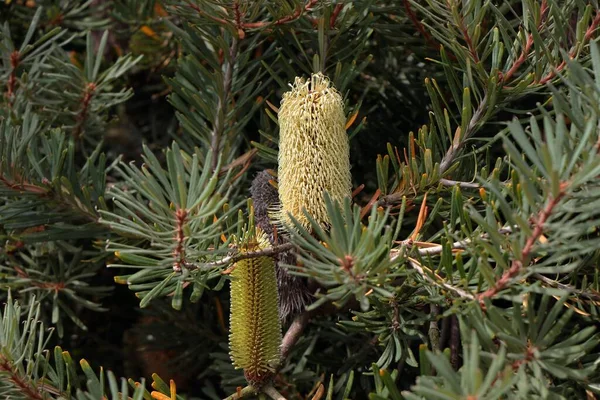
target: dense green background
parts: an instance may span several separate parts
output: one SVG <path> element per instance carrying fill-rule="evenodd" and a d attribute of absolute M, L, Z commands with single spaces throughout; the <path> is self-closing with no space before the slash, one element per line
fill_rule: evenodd
<path fill-rule="evenodd" d="M 156 373 L 177 383 L 179 393 L 201 398 L 223 398 L 245 384 L 241 372 L 232 370 L 228 355 L 228 282 L 218 269 L 204 270 L 199 266 L 220 259 L 230 250 L 220 235 L 240 234 L 248 215 L 249 185 L 258 171 L 276 168 L 277 140 L 276 106 L 294 78 L 322 70 L 345 98 L 354 188 L 365 186 L 352 201 L 365 212 L 347 210 L 343 220 L 366 226 L 358 236 L 339 223 L 316 239 L 305 231 L 292 236 L 305 268 L 296 272 L 309 277 L 320 305 L 274 383 L 289 398 L 311 398 L 321 381 L 332 398 L 402 398 L 396 387 L 407 396 L 444 399 L 541 398 L 596 398 L 599 390 L 597 322 L 600 284 L 598 279 L 599 145 L 597 125 L 600 109 L 600 57 L 596 42 L 600 13 L 597 1 L 511 0 L 279 1 L 120 0 L 116 1 L 14 0 L 1 4 L 0 215 L 0 297 L 11 296 L 26 305 L 35 298 L 41 306 L 38 320 L 56 329 L 44 348 L 63 347 L 71 357 L 134 379 Z M 0 363 L 0 393 L 17 399 L 58 398 L 38 385 L 44 363 L 33 367 L 17 357 L 25 351 L 5 322 Z M 175 218 L 175 209 L 184 207 L 180 188 L 206 196 L 182 227 Z M 351 255 L 359 280 L 341 274 L 333 261 Z M 208 189 L 208 177 L 192 182 L 190 169 L 213 171 L 217 187 Z M 158 197 L 142 194 L 152 175 L 165 187 Z M 173 273 L 172 266 L 183 253 L 188 264 L 183 275 Z M 176 246 L 180 227 L 184 239 L 183 249 Z M 24 333 L 35 354 L 38 342 Z M 91 398 L 102 391 L 87 384 Z"/>

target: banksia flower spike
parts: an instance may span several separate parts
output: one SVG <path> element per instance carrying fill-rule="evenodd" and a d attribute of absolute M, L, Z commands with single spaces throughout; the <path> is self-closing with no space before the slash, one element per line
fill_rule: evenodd
<path fill-rule="evenodd" d="M 253 386 L 259 386 L 271 378 L 280 359 L 281 333 L 281 325 L 278 313 L 278 295 L 274 261 L 272 257 L 265 256 L 240 260 L 236 263 L 231 275 L 230 353 L 234 368 L 242 368 L 249 384 Z M 255 235 L 251 235 L 239 251 L 248 252 L 258 251 L 269 246 L 268 237 L 258 228 Z"/>
<path fill-rule="evenodd" d="M 291 90 L 284 93 L 278 115 L 280 129 L 278 169 L 280 209 L 276 219 L 285 226 L 290 226 L 289 214 L 307 229 L 310 225 L 302 210 L 305 209 L 321 226 L 327 226 L 329 222 L 324 199 L 324 191 L 327 191 L 333 200 L 342 201 L 344 197 L 351 195 L 351 179 L 349 159 L 349 142 L 345 127 L 345 116 L 341 96 L 323 74 L 313 74 L 309 82 L 297 77 Z"/>

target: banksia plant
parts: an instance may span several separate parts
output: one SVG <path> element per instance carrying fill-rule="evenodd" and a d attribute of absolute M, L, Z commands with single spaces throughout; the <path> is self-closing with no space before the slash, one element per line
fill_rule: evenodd
<path fill-rule="evenodd" d="M 282 339 L 280 322 L 278 312 L 278 300 L 274 258 L 264 256 L 240 260 L 235 265 L 231 275 L 230 342 L 230 355 L 235 368 L 243 368 L 245 377 L 251 386 L 259 386 L 267 381 L 271 377 L 280 361 L 280 347 Z M 240 249 L 240 253 L 254 252 L 269 247 L 268 237 L 258 228 Z"/>
<path fill-rule="evenodd" d="M 600 0 L 420 0 L 382 1 L 96 0 L 92 1 L 0 0 L 0 400 L 165 399 L 373 399 L 384 400 L 507 399 L 600 399 L 600 43 Z M 132 377 L 152 376 L 153 382 L 117 378 L 110 370 Z"/>
<path fill-rule="evenodd" d="M 349 159 L 349 142 L 345 127 L 345 117 L 341 95 L 330 83 L 329 79 L 320 73 L 312 75 L 310 80 L 296 79 L 292 89 L 283 95 L 278 115 L 280 131 L 278 163 L 278 169 L 280 210 L 277 220 L 284 226 L 291 226 L 290 215 L 306 228 L 311 225 L 302 210 L 308 212 L 321 226 L 330 224 L 323 195 L 326 190 L 332 199 L 341 202 L 344 197 L 351 195 L 351 179 Z"/>

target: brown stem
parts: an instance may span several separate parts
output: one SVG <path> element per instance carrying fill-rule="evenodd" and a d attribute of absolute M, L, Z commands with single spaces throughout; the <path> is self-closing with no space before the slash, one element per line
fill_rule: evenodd
<path fill-rule="evenodd" d="M 370 213 L 372 207 L 377 201 L 381 193 L 381 189 L 377 189 L 367 204 L 363 207 L 361 211 L 360 216 L 361 219 L 365 217 L 368 213 Z"/>
<path fill-rule="evenodd" d="M 447 342 L 449 342 L 449 337 L 451 317 L 447 317 L 442 319 L 442 325 L 440 337 L 440 349 L 445 349 L 447 346 Z"/>
<path fill-rule="evenodd" d="M 430 312 L 431 318 L 429 329 L 429 337 L 431 346 L 431 350 L 434 351 L 441 350 L 440 345 L 440 330 L 438 324 L 438 319 L 440 312 L 440 307 L 436 304 L 432 304 Z"/>
<path fill-rule="evenodd" d="M 237 400 L 245 398 L 256 394 L 256 389 L 251 386 L 247 386 L 243 388 L 238 388 L 238 390 L 233 394 L 224 399 L 225 400 Z"/>
<path fill-rule="evenodd" d="M 475 296 L 462 289 L 445 282 L 443 278 L 426 267 L 422 265 L 416 260 L 410 257 L 409 256 L 408 261 L 410 266 L 421 275 L 424 279 L 433 284 L 437 286 L 451 291 L 458 296 L 465 299 L 470 300 L 475 300 Z M 431 276 L 432 274 L 435 278 L 435 279 Z"/>
<path fill-rule="evenodd" d="M 452 143 L 440 163 L 440 174 L 444 174 L 452 165 L 456 158 L 459 154 L 467 139 L 472 136 L 478 124 L 480 124 L 487 111 L 488 94 L 486 92 L 478 107 L 473 114 L 466 129 L 461 135 L 460 140 L 455 143 Z M 378 203 L 382 207 L 393 205 L 401 201 L 404 194 L 401 192 L 397 192 L 381 197 Z M 470 184 L 463 182 L 454 181 L 442 178 L 441 183 L 445 185 L 449 185 L 460 184 L 461 187 L 477 188 L 476 184 Z"/>
<path fill-rule="evenodd" d="M 538 84 L 543 85 L 555 78 L 556 74 L 564 69 L 566 65 L 566 61 L 564 59 L 557 67 L 552 70 L 546 75 L 539 80 Z M 591 24 L 586 31 L 584 38 L 581 44 L 585 44 L 590 39 L 600 23 L 600 10 L 596 15 L 594 19 Z M 569 53 L 569 59 L 573 59 L 576 57 L 578 46 L 574 46 L 576 47 Z"/>
<path fill-rule="evenodd" d="M 174 261 L 173 266 L 173 270 L 176 272 L 181 272 L 182 266 L 185 265 L 185 254 L 184 243 L 185 239 L 184 228 L 188 215 L 188 211 L 185 209 L 178 209 L 175 214 L 176 222 L 176 231 L 175 240 L 177 244 L 173 252 Z"/>
<path fill-rule="evenodd" d="M 25 182 L 21 182 L 19 183 L 15 181 L 7 179 L 6 177 L 0 175 L 0 182 L 5 186 L 10 189 L 15 190 L 20 192 L 24 192 L 34 194 L 42 197 L 50 195 L 49 194 L 51 190 Z"/>
<path fill-rule="evenodd" d="M 261 250 L 248 252 L 243 252 L 228 256 L 214 262 L 198 265 L 197 264 L 185 263 L 182 265 L 189 270 L 196 270 L 198 269 L 205 270 L 234 263 L 244 259 L 266 256 L 273 256 L 280 253 L 295 248 L 292 243 L 289 242 L 278 246 L 275 246 Z"/>
<path fill-rule="evenodd" d="M 286 398 L 282 395 L 271 385 L 266 385 L 262 390 L 262 392 L 268 396 L 273 400 L 286 400 Z"/>
<path fill-rule="evenodd" d="M 507 83 L 510 79 L 527 59 L 532 46 L 534 42 L 533 36 L 534 35 L 530 33 L 527 37 L 526 43 L 521 53 L 517 59 L 513 63 L 509 69 L 502 77 L 502 81 Z M 540 30 L 545 19 L 548 8 L 547 0 L 543 0 L 540 9 L 540 20 L 537 27 L 538 31 Z"/>
<path fill-rule="evenodd" d="M 488 93 L 486 92 L 477 109 L 473 114 L 465 131 L 461 133 L 460 141 L 452 144 L 440 162 L 440 174 L 442 174 L 448 170 L 461 150 L 467 139 L 471 137 L 474 132 L 476 127 L 481 121 L 487 111 Z"/>
<path fill-rule="evenodd" d="M 5 95 L 8 101 L 9 108 L 12 108 L 13 102 L 13 97 L 15 89 L 17 79 L 16 74 L 17 68 L 20 63 L 20 55 L 19 51 L 15 50 L 10 54 L 10 59 L 11 71 L 7 83 L 7 91 Z"/>
<path fill-rule="evenodd" d="M 522 250 L 519 258 L 512 261 L 511 266 L 500 278 L 494 285 L 482 293 L 478 294 L 477 298 L 482 306 L 484 306 L 484 299 L 491 298 L 508 286 L 511 280 L 517 276 L 529 262 L 529 259 L 534 246 L 542 234 L 544 229 L 544 225 L 553 211 L 565 194 L 565 185 L 561 183 L 561 190 L 555 198 L 550 198 L 546 206 L 542 209 L 534 220 L 534 228 L 532 234 L 527 240 Z"/>
<path fill-rule="evenodd" d="M 46 188 L 23 181 L 21 182 L 17 182 L 0 175 L 0 183 L 9 189 L 25 193 L 36 195 L 41 198 L 45 198 L 49 201 L 55 201 L 79 212 L 86 219 L 94 222 L 98 222 L 98 216 L 95 214 L 83 208 L 78 201 L 72 201 L 68 198 L 62 198 L 60 190 L 55 191 L 51 188 Z M 50 184 L 45 177 L 42 181 L 43 184 Z"/>
<path fill-rule="evenodd" d="M 335 27 L 336 20 L 339 14 L 343 8 L 344 4 L 342 3 L 338 3 L 335 7 L 330 18 L 329 25 L 331 30 L 332 29 Z"/>
<path fill-rule="evenodd" d="M 212 16 L 212 15 L 206 13 L 197 5 L 190 1 L 186 1 L 189 7 L 193 9 L 203 16 L 208 18 L 219 24 L 229 24 L 227 23 L 229 22 L 224 19 Z"/>
<path fill-rule="evenodd" d="M 528 56 L 534 41 L 533 39 L 533 35 L 529 34 L 527 38 L 526 43 L 521 53 L 517 59 L 513 63 L 510 68 L 502 77 L 502 81 L 505 82 L 509 81 L 511 78 L 526 60 Z"/>
<path fill-rule="evenodd" d="M 431 34 L 427 31 L 423 25 L 418 19 L 415 13 L 412 9 L 410 5 L 410 0 L 403 0 L 404 5 L 407 15 L 415 27 L 419 32 L 425 39 L 429 46 L 435 49 L 439 49 L 439 44 L 432 38 Z"/>
<path fill-rule="evenodd" d="M 234 66 L 238 50 L 238 39 L 233 36 L 230 51 L 230 57 L 225 68 L 225 72 L 223 78 L 223 91 L 222 96 L 219 96 L 218 103 L 216 109 L 214 126 L 211 136 L 212 165 L 212 169 L 215 170 L 219 161 L 221 137 L 223 135 L 226 110 L 228 98 L 230 94 L 232 82 Z"/>
<path fill-rule="evenodd" d="M 452 366 L 454 370 L 458 370 L 459 366 L 459 359 L 460 337 L 460 333 L 458 319 L 456 315 L 452 315 L 450 323 L 451 324 L 450 333 L 450 361 Z"/>
<path fill-rule="evenodd" d="M 470 53 L 475 63 L 479 63 L 480 61 L 479 57 L 478 56 L 477 51 L 468 32 L 468 31 L 467 27 L 465 27 L 463 18 L 461 18 L 459 23 L 459 27 L 464 38 Z"/>
<path fill-rule="evenodd" d="M 281 351 L 281 363 L 283 363 L 288 356 L 293 347 L 300 337 L 304 330 L 308 324 L 310 317 L 310 312 L 305 311 L 294 319 L 283 338 L 282 342 Z"/>
<path fill-rule="evenodd" d="M 245 38 L 245 33 L 243 29 L 242 16 L 242 15 L 239 8 L 239 2 L 235 1 L 233 6 L 234 12 L 235 23 L 237 30 L 238 34 L 238 38 L 241 40 Z"/>
<path fill-rule="evenodd" d="M 74 138 L 78 139 L 83 132 L 85 122 L 88 116 L 90 103 L 95 93 L 96 88 L 96 84 L 92 82 L 89 82 L 86 87 L 82 99 L 82 105 L 80 110 L 76 118 L 76 124 L 73 130 L 73 134 Z"/>
<path fill-rule="evenodd" d="M 18 372 L 4 356 L 0 355 L 0 371 L 6 372 L 8 376 L 8 380 L 12 382 L 20 391 L 23 396 L 28 400 L 43 400 L 44 398 L 26 379 L 19 376 Z"/>
<path fill-rule="evenodd" d="M 586 31 L 585 35 L 584 36 L 584 41 L 586 41 L 590 40 L 593 34 L 596 30 L 597 29 L 599 24 L 600 24 L 600 11 L 597 11 L 596 15 L 590 26 Z"/>
<path fill-rule="evenodd" d="M 515 360 L 511 365 L 512 369 L 516 373 L 522 364 L 526 364 L 530 362 L 535 358 L 535 354 L 536 348 L 532 346 L 531 342 L 528 341 L 528 344 L 523 358 Z"/>
<path fill-rule="evenodd" d="M 476 183 L 472 182 L 468 182 L 458 181 L 442 178 L 441 180 L 440 178 L 440 183 L 445 186 L 459 186 L 460 188 L 469 189 L 479 189 L 480 185 Z"/>
<path fill-rule="evenodd" d="M 552 287 L 555 287 L 573 294 L 580 297 L 596 302 L 600 302 L 600 293 L 593 291 L 589 291 L 581 290 L 577 289 L 571 285 L 565 284 L 558 282 L 538 273 L 533 273 L 532 277 L 543 282 Z"/>
<path fill-rule="evenodd" d="M 65 282 L 45 282 L 33 279 L 30 276 L 25 270 L 18 266 L 14 265 L 13 267 L 18 277 L 23 278 L 27 280 L 27 285 L 33 286 L 42 289 L 50 289 L 57 293 L 65 288 L 66 286 Z"/>
<path fill-rule="evenodd" d="M 249 29 L 259 28 L 271 25 L 280 25 L 288 23 L 296 20 L 301 17 L 302 13 L 310 10 L 319 0 L 309 0 L 304 7 L 299 7 L 295 10 L 293 14 L 283 17 L 273 22 L 265 21 L 250 23 L 243 23 L 241 27 Z"/>

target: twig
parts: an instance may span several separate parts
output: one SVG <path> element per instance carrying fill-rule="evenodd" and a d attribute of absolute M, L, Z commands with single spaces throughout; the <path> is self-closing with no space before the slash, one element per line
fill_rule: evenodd
<path fill-rule="evenodd" d="M 476 297 L 460 288 L 454 286 L 445 282 L 443 278 L 427 268 L 423 266 L 416 260 L 408 256 L 408 261 L 412 268 L 416 270 L 423 278 L 437 286 L 453 292 L 460 297 L 470 300 L 475 300 Z M 400 242 L 401 246 L 400 249 L 395 248 L 390 251 L 390 260 L 394 260 L 404 254 L 403 249 L 406 247 L 410 248 L 414 242 L 409 239 L 404 241 Z M 443 250 L 443 245 L 435 245 L 435 246 L 417 249 L 418 253 L 420 256 L 440 254 Z M 466 239 L 452 243 L 451 248 L 454 249 L 465 249 L 472 241 L 472 239 Z M 513 227 L 503 227 L 497 231 L 501 234 L 513 233 Z M 480 236 L 481 239 L 485 239 L 490 235 L 484 234 Z"/>
<path fill-rule="evenodd" d="M 449 169 L 465 143 L 467 139 L 471 137 L 476 127 L 481 121 L 487 111 L 488 94 L 486 92 L 477 109 L 472 116 L 467 128 L 461 134 L 460 140 L 458 140 L 450 146 L 440 163 L 440 174 L 442 175 Z M 401 200 L 403 196 L 402 192 L 398 192 L 384 196 L 379 200 L 378 204 L 383 207 L 395 204 Z M 464 188 L 476 189 L 480 187 L 474 183 L 460 182 L 442 178 L 439 182 L 446 186 L 453 186 L 457 184 Z"/>
<path fill-rule="evenodd" d="M 300 337 L 304 330 L 308 324 L 310 315 L 308 311 L 305 311 L 294 319 L 283 338 L 282 342 L 281 351 L 281 363 L 283 363 L 288 356 L 291 350 Z"/>
<path fill-rule="evenodd" d="M 459 328 L 458 319 L 456 315 L 452 315 L 450 323 L 451 323 L 450 342 L 450 361 L 452 366 L 454 370 L 458 370 L 459 366 L 459 358 L 460 336 L 460 332 Z"/>
<path fill-rule="evenodd" d="M 66 288 L 66 283 L 61 281 L 55 282 L 46 282 L 38 280 L 33 279 L 26 271 L 26 270 L 16 265 L 13 265 L 13 268 L 19 278 L 22 278 L 28 281 L 27 284 L 31 286 L 37 287 L 43 289 L 49 289 L 57 293 L 62 290 Z"/>
<path fill-rule="evenodd" d="M 428 333 L 430 341 L 431 346 L 431 350 L 434 351 L 440 350 L 440 330 L 438 324 L 438 317 L 440 313 L 440 307 L 436 304 L 431 304 L 430 309 L 431 319 Z"/>
<path fill-rule="evenodd" d="M 361 184 L 352 192 L 351 197 L 352 199 L 356 198 L 356 196 L 364 190 L 365 186 L 364 184 Z M 597 147 L 599 150 L 600 153 L 600 137 L 598 142 Z"/>
<path fill-rule="evenodd" d="M 236 0 L 233 5 L 235 23 L 238 34 L 238 38 L 242 41 L 245 37 L 245 33 L 243 29 L 242 16 L 241 12 L 239 8 L 239 2 Z"/>
<path fill-rule="evenodd" d="M 542 234 L 544 229 L 544 225 L 553 211 L 565 194 L 566 184 L 562 183 L 558 195 L 554 198 L 550 198 L 546 206 L 539 213 L 534 220 L 534 228 L 532 234 L 527 240 L 522 250 L 519 258 L 512 261 L 511 266 L 494 285 L 482 293 L 478 294 L 477 298 L 482 306 L 484 305 L 484 299 L 493 297 L 507 286 L 511 280 L 519 274 L 525 265 L 529 265 L 529 259 L 534 246 Z"/>
<path fill-rule="evenodd" d="M 336 5 L 331 15 L 329 23 L 330 29 L 333 29 L 335 26 L 336 20 L 339 14 L 343 8 L 344 5 L 345 4 L 341 2 L 337 4 Z"/>
<path fill-rule="evenodd" d="M 440 163 L 440 174 L 444 174 L 449 169 L 457 155 L 466 141 L 474 132 L 475 128 L 487 111 L 488 92 L 486 92 L 477 109 L 472 116 L 464 132 L 461 132 L 461 136 L 460 140 L 450 146 Z"/>
<path fill-rule="evenodd" d="M 197 5 L 190 1 L 186 1 L 187 4 L 193 9 L 203 16 L 210 19 L 215 22 L 219 24 L 225 24 L 223 25 L 229 24 L 227 23 L 229 22 L 224 19 L 216 17 L 206 13 Z"/>
<path fill-rule="evenodd" d="M 443 249 L 443 245 L 437 245 L 430 247 L 420 248 L 417 250 L 419 255 L 423 256 L 426 255 L 433 255 L 442 253 Z M 451 248 L 452 250 L 456 250 L 465 249 L 467 245 L 471 243 L 471 239 L 464 239 L 466 240 L 459 241 L 452 243 Z"/>
<path fill-rule="evenodd" d="M 506 73 L 502 75 L 502 81 L 507 82 L 521 66 L 525 62 L 533 44 L 533 35 L 529 34 L 524 47 L 520 55 L 514 62 L 511 67 Z"/>
<path fill-rule="evenodd" d="M 449 284 L 443 281 L 443 278 L 431 272 L 437 279 L 433 279 L 430 274 L 425 272 L 426 268 L 421 265 L 418 261 L 413 259 L 409 257 L 408 260 L 411 267 L 417 271 L 424 279 L 437 286 L 448 290 L 453 292 L 462 298 L 470 300 L 475 300 L 475 296 L 459 288 Z"/>
<path fill-rule="evenodd" d="M 440 349 L 445 349 L 447 346 L 447 342 L 449 342 L 450 320 L 451 320 L 450 316 L 442 319 L 442 325 L 440 337 Z"/>
<path fill-rule="evenodd" d="M 176 220 L 176 231 L 175 240 L 177 244 L 173 252 L 174 261 L 173 266 L 173 271 L 177 272 L 181 272 L 182 265 L 186 264 L 185 263 L 185 256 L 184 241 L 185 241 L 184 226 L 189 212 L 185 209 L 178 209 L 175 214 Z"/>
<path fill-rule="evenodd" d="M 41 197 L 49 196 L 51 189 L 48 189 L 23 181 L 19 183 L 15 181 L 10 180 L 0 174 L 0 182 L 9 189 L 14 190 L 21 192 L 25 192 L 37 195 Z"/>
<path fill-rule="evenodd" d="M 423 36 L 430 47 L 437 50 L 439 49 L 439 44 L 434 40 L 429 32 L 425 29 L 423 25 L 418 19 L 415 13 L 411 8 L 409 0 L 403 0 L 404 5 L 407 15 L 415 27 L 419 32 Z"/>
<path fill-rule="evenodd" d="M 10 61 L 11 71 L 7 83 L 7 91 L 5 95 L 8 101 L 8 107 L 12 109 L 13 101 L 13 96 L 17 79 L 16 74 L 17 69 L 20 63 L 20 54 L 18 50 L 14 50 L 10 55 Z"/>
<path fill-rule="evenodd" d="M 224 117 L 226 113 L 225 110 L 230 92 L 232 83 L 234 65 L 237 56 L 238 48 L 238 39 L 233 36 L 230 50 L 229 59 L 225 68 L 225 72 L 223 78 L 223 91 L 222 96 L 219 97 L 215 113 L 215 120 L 211 136 L 212 167 L 213 171 L 216 167 L 219 159 L 221 138 L 224 130 Z"/>
<path fill-rule="evenodd" d="M 12 382 L 20 391 L 23 396 L 28 400 L 42 400 L 45 398 L 36 390 L 38 389 L 34 387 L 19 375 L 16 368 L 13 367 L 9 361 L 4 356 L 0 355 L 0 372 L 6 372 L 8 376 L 8 380 Z"/>
<path fill-rule="evenodd" d="M 594 301 L 600 302 L 600 294 L 591 293 L 586 291 L 577 289 L 573 286 L 561 283 L 551 279 L 538 273 L 534 273 L 532 276 L 537 279 L 553 287 L 560 288 L 558 289 L 564 290 L 586 299 Z"/>
<path fill-rule="evenodd" d="M 226 175 L 230 170 L 238 167 L 242 167 L 242 173 L 247 169 L 249 164 L 252 160 L 254 156 L 258 153 L 258 149 L 254 148 L 241 155 L 234 160 L 232 162 L 221 168 L 219 172 L 219 177 Z M 234 178 L 230 179 L 233 181 L 240 175 L 239 171 Z"/>
<path fill-rule="evenodd" d="M 76 118 L 76 124 L 73 130 L 73 137 L 77 139 L 80 137 L 84 130 L 84 126 L 88 116 L 90 104 L 93 97 L 97 88 L 95 83 L 91 82 L 86 85 L 81 102 L 82 104 L 81 108 Z"/>
<path fill-rule="evenodd" d="M 464 38 L 470 53 L 475 63 L 479 63 L 480 61 L 476 48 L 474 45 L 472 40 L 468 32 L 468 28 L 464 25 L 464 18 L 461 17 L 459 23 L 458 21 L 459 28 Z"/>
<path fill-rule="evenodd" d="M 440 183 L 445 186 L 452 186 L 450 187 L 457 186 L 467 189 L 479 189 L 480 185 L 476 183 L 470 182 L 457 181 L 443 178 L 441 180 L 440 178 Z"/>
<path fill-rule="evenodd" d="M 435 245 L 430 247 L 418 248 L 417 253 L 422 256 L 427 255 L 432 255 L 439 254 L 443 251 L 443 247 L 440 243 L 440 245 Z M 465 240 L 457 241 L 451 244 L 451 249 L 455 250 L 464 249 L 472 242 L 472 239 L 463 239 Z M 402 254 L 400 249 L 392 249 L 390 252 L 390 259 L 393 261 Z M 409 248 L 413 247 L 416 244 L 410 239 L 408 239 L 403 241 L 399 242 L 400 245 Z M 513 228 L 508 226 L 502 228 L 498 230 L 498 233 L 503 234 L 513 233 Z M 484 233 L 479 237 L 482 239 L 486 239 L 490 236 Z"/>
<path fill-rule="evenodd" d="M 580 45 L 584 45 L 591 37 L 598 27 L 600 23 L 600 10 L 596 15 L 590 26 L 587 29 L 583 39 Z M 545 76 L 541 78 L 537 84 L 544 85 L 555 77 L 557 73 L 563 70 L 566 65 L 566 60 L 563 60 L 557 67 L 553 69 Z M 569 53 L 568 58 L 570 59 L 574 59 L 578 51 L 579 46 L 578 45 Z"/>
<path fill-rule="evenodd" d="M 286 398 L 277 391 L 273 386 L 269 384 L 262 389 L 262 392 L 269 396 L 271 399 L 276 400 L 286 400 Z"/>
<path fill-rule="evenodd" d="M 238 253 L 231 255 L 210 263 L 200 264 L 185 263 L 183 266 L 189 270 L 206 270 L 221 266 L 227 265 L 245 259 L 266 256 L 273 256 L 279 253 L 292 249 L 295 246 L 289 242 L 284 244 L 267 248 L 262 250 L 249 252 Z"/>
<path fill-rule="evenodd" d="M 256 393 L 256 391 L 254 387 L 250 386 L 246 386 L 246 387 L 239 389 L 233 394 L 224 399 L 225 400 L 237 400 L 257 394 Z"/>
<path fill-rule="evenodd" d="M 514 61 L 512 65 L 506 73 L 501 76 L 502 83 L 503 81 L 505 84 L 527 59 L 532 46 L 534 42 L 533 36 L 534 35 L 530 33 L 527 38 L 525 45 L 521 53 L 518 58 Z M 543 0 L 540 9 L 540 20 L 536 29 L 539 31 L 541 28 L 545 19 L 547 10 L 548 10 L 547 0 Z"/>
<path fill-rule="evenodd" d="M 360 213 L 360 217 L 361 219 L 365 217 L 371 210 L 372 206 L 376 203 L 381 193 L 381 192 L 380 188 L 379 190 L 378 188 L 369 201 L 362 209 Z"/>
<path fill-rule="evenodd" d="M 40 198 L 57 202 L 76 211 L 87 220 L 96 223 L 98 222 L 98 216 L 92 212 L 90 212 L 82 207 L 82 204 L 76 200 L 71 202 L 69 198 L 62 197 L 62 185 L 57 191 L 52 187 L 46 188 L 25 181 L 17 182 L 0 175 L 0 183 L 9 189 L 38 196 Z M 50 186 L 52 184 L 44 177 L 41 182 Z"/>
<path fill-rule="evenodd" d="M 597 11 L 596 15 L 590 26 L 586 31 L 585 35 L 584 36 L 584 42 L 590 40 L 593 34 L 598 27 L 600 23 L 600 11 Z"/>
<path fill-rule="evenodd" d="M 242 27 L 247 29 L 260 28 L 271 25 L 280 25 L 288 23 L 296 20 L 301 17 L 302 13 L 310 10 L 319 0 L 309 0 L 304 7 L 300 7 L 295 10 L 293 14 L 283 17 L 275 21 L 269 22 L 270 21 L 265 21 L 249 23 L 243 23 Z"/>

